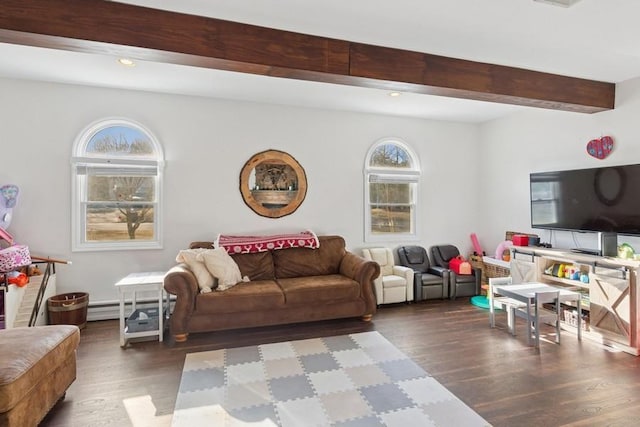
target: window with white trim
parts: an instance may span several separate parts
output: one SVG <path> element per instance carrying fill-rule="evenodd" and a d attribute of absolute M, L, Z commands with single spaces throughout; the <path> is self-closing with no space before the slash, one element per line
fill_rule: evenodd
<path fill-rule="evenodd" d="M 365 186 L 364 190 L 365 200 L 365 240 L 370 242 L 383 241 L 412 240 L 417 238 L 416 222 L 418 205 L 418 188 L 420 177 L 420 168 L 416 156 L 406 143 L 396 138 L 386 138 L 376 142 L 370 149 L 365 160 Z"/>
<path fill-rule="evenodd" d="M 161 222 L 162 170 L 164 160 L 161 146 L 150 131 L 136 122 L 126 119 L 104 119 L 90 125 L 81 132 L 75 141 L 72 162 L 72 251 L 134 249 L 157 249 L 162 247 Z"/>

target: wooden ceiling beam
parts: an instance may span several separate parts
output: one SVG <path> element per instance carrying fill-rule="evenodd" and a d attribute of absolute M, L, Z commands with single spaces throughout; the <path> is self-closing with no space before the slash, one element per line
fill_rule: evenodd
<path fill-rule="evenodd" d="M 587 113 L 613 109 L 615 101 L 615 84 L 440 56 L 385 47 L 375 46 L 316 36 L 101 0 L 3 0 L 0 4 L 0 42 L 73 51 L 130 57 L 134 59 L 154 61 L 280 77 L 430 94 L 460 98 Z"/>

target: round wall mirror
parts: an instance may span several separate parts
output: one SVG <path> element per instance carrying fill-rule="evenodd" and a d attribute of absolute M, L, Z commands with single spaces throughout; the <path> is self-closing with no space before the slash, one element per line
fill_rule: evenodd
<path fill-rule="evenodd" d="M 243 167 L 240 176 L 240 190 L 244 201 L 253 211 L 262 216 L 273 218 L 277 218 L 291 214 L 301 205 L 306 195 L 307 183 L 305 171 L 297 161 L 287 153 L 277 150 L 268 150 L 256 154 L 247 161 Z"/>

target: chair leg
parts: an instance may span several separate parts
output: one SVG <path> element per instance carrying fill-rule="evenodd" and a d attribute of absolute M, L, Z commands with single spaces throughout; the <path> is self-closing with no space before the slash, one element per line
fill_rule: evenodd
<path fill-rule="evenodd" d="M 530 304 L 527 304 L 527 344 L 531 346 L 532 334 L 532 324 L 531 309 Z"/>

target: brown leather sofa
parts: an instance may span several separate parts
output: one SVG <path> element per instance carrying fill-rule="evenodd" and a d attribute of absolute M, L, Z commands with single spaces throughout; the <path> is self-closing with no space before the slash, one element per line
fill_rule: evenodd
<path fill-rule="evenodd" d="M 352 317 L 359 317 L 368 322 L 376 310 L 376 301 L 373 291 L 373 281 L 380 273 L 379 265 L 346 250 L 344 238 L 337 236 L 319 236 L 319 249 L 297 248 L 283 249 L 257 253 L 231 255 L 243 276 L 248 276 L 250 282 L 242 282 L 227 290 L 200 293 L 196 278 L 186 264 L 179 264 L 168 272 L 164 280 L 164 289 L 177 297 L 169 322 L 171 333 L 177 342 L 186 341 L 189 332 L 201 332 Z M 189 248 L 212 248 L 212 242 L 194 242 Z"/>

